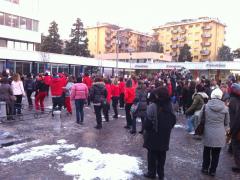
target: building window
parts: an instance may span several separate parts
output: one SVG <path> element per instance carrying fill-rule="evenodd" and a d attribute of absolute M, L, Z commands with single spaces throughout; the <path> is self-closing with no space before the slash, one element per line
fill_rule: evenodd
<path fill-rule="evenodd" d="M 28 43 L 28 50 L 30 51 L 34 51 L 34 48 L 33 43 Z"/>
<path fill-rule="evenodd" d="M 14 41 L 8 41 L 7 44 L 7 48 L 13 49 L 14 47 Z"/>
<path fill-rule="evenodd" d="M 34 20 L 33 21 L 33 31 L 38 31 L 38 21 Z"/>
<path fill-rule="evenodd" d="M 19 42 L 14 42 L 15 44 L 14 43 L 14 48 L 17 50 L 21 50 L 21 43 Z"/>
<path fill-rule="evenodd" d="M 21 42 L 21 50 L 28 50 L 27 45 L 27 43 Z"/>
<path fill-rule="evenodd" d="M 4 25 L 4 13 L 0 12 L 0 25 Z"/>
<path fill-rule="evenodd" d="M 20 20 L 20 28 L 25 29 L 26 29 L 26 25 L 27 19 L 23 17 L 21 17 Z"/>
<path fill-rule="evenodd" d="M 27 19 L 26 24 L 26 29 L 28 30 L 32 30 L 32 19 Z"/>
<path fill-rule="evenodd" d="M 5 14 L 5 25 L 7 26 L 11 26 L 11 15 L 9 14 Z"/>
<path fill-rule="evenodd" d="M 7 41 L 3 39 L 0 39 L 0 47 L 7 47 Z"/>
<path fill-rule="evenodd" d="M 19 16 L 16 16 L 12 15 L 12 26 L 18 28 L 19 28 Z"/>

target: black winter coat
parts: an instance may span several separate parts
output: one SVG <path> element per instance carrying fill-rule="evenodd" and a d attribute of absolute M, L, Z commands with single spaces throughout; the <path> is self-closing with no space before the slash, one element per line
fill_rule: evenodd
<path fill-rule="evenodd" d="M 167 151 L 169 148 L 170 137 L 171 131 L 174 126 L 176 122 L 176 117 L 173 112 L 171 103 L 169 101 L 169 103 L 162 105 L 164 106 L 160 108 L 154 103 L 150 104 L 147 109 L 147 119 L 145 122 L 144 127 L 145 131 L 144 136 L 144 143 L 143 147 L 147 148 L 148 150 Z"/>
<path fill-rule="evenodd" d="M 107 91 L 105 87 L 105 84 L 102 82 L 97 82 L 95 83 L 94 83 L 90 91 L 90 95 L 91 101 L 94 103 L 92 104 L 99 105 L 100 105 L 104 103 L 105 101 L 106 103 Z"/>
<path fill-rule="evenodd" d="M 239 97 L 235 95 L 231 95 L 229 105 L 230 124 L 230 129 L 232 136 L 232 138 L 235 138 L 237 134 L 240 130 L 240 97 Z"/>
<path fill-rule="evenodd" d="M 135 115 L 137 117 L 144 117 L 146 116 L 147 106 L 147 93 L 145 89 L 146 88 L 139 89 L 141 88 L 137 88 L 136 91 L 136 97 L 134 101 L 134 103 L 138 103 L 138 107 Z"/>

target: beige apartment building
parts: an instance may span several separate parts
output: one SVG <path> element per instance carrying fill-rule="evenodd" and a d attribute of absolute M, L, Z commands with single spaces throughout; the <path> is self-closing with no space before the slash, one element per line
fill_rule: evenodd
<path fill-rule="evenodd" d="M 95 56 L 100 54 L 113 53 L 141 52 L 145 52 L 147 48 L 147 46 L 150 42 L 152 40 L 152 36 L 132 30 L 133 29 L 122 28 L 118 26 L 112 24 L 104 23 L 105 24 L 100 24 L 96 26 L 86 28 L 87 33 L 87 37 L 89 41 L 88 44 L 88 50 L 89 48 L 91 54 Z M 117 49 L 117 43 L 117 41 L 119 45 Z"/>
<path fill-rule="evenodd" d="M 212 61 L 217 60 L 218 49 L 222 46 L 225 40 L 225 29 L 226 25 L 222 23 L 217 19 L 206 17 L 196 19 L 191 19 L 183 20 L 179 22 L 171 22 L 153 29 L 154 33 L 153 38 L 163 44 L 164 49 L 164 53 L 170 53 L 175 61 L 177 61 L 179 53 L 180 53 L 180 49 L 184 44 L 188 44 L 191 48 L 191 53 L 194 61 Z"/>

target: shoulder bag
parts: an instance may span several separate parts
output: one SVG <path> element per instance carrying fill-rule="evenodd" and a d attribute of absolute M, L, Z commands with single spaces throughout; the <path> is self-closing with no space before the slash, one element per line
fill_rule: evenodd
<path fill-rule="evenodd" d="M 197 135 L 202 136 L 204 132 L 205 118 L 205 106 L 204 104 L 202 117 L 200 123 L 195 130 L 195 134 L 193 135 Z"/>

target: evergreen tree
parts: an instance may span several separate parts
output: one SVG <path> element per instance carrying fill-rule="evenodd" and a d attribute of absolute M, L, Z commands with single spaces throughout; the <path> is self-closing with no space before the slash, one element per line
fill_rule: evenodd
<path fill-rule="evenodd" d="M 61 39 L 60 41 L 60 35 L 58 33 L 58 24 L 54 21 L 50 23 L 49 31 L 48 29 L 49 35 L 47 36 L 43 36 L 42 34 L 42 41 L 40 46 L 40 50 L 44 52 L 57 53 L 61 54 L 62 53 L 62 49 L 63 43 Z"/>
<path fill-rule="evenodd" d="M 69 41 L 71 42 L 66 41 L 66 46 L 64 50 L 64 53 L 69 55 L 73 55 L 80 56 L 89 57 L 90 55 L 90 53 L 88 49 L 88 40 L 86 36 L 87 36 L 87 32 L 85 31 L 83 27 L 83 23 L 82 23 L 80 18 L 77 18 L 76 22 L 73 25 L 73 29 L 71 29 L 71 32 L 70 37 L 72 37 L 73 38 Z"/>
<path fill-rule="evenodd" d="M 161 43 L 154 41 L 153 41 L 147 46 L 146 51 L 148 52 L 152 52 L 163 53 L 164 51 L 163 45 Z"/>
<path fill-rule="evenodd" d="M 239 48 L 233 51 L 233 57 L 236 58 L 240 58 L 240 48 Z"/>
<path fill-rule="evenodd" d="M 180 49 L 180 53 L 178 58 L 178 62 L 182 62 L 189 61 L 191 62 L 192 60 L 192 56 L 190 51 L 191 47 L 186 44 L 183 44 L 185 45 L 181 48 Z"/>
<path fill-rule="evenodd" d="M 218 55 L 218 59 L 216 60 L 221 61 L 233 61 L 233 54 L 231 53 L 231 49 L 227 46 L 223 45 L 219 50 Z"/>

